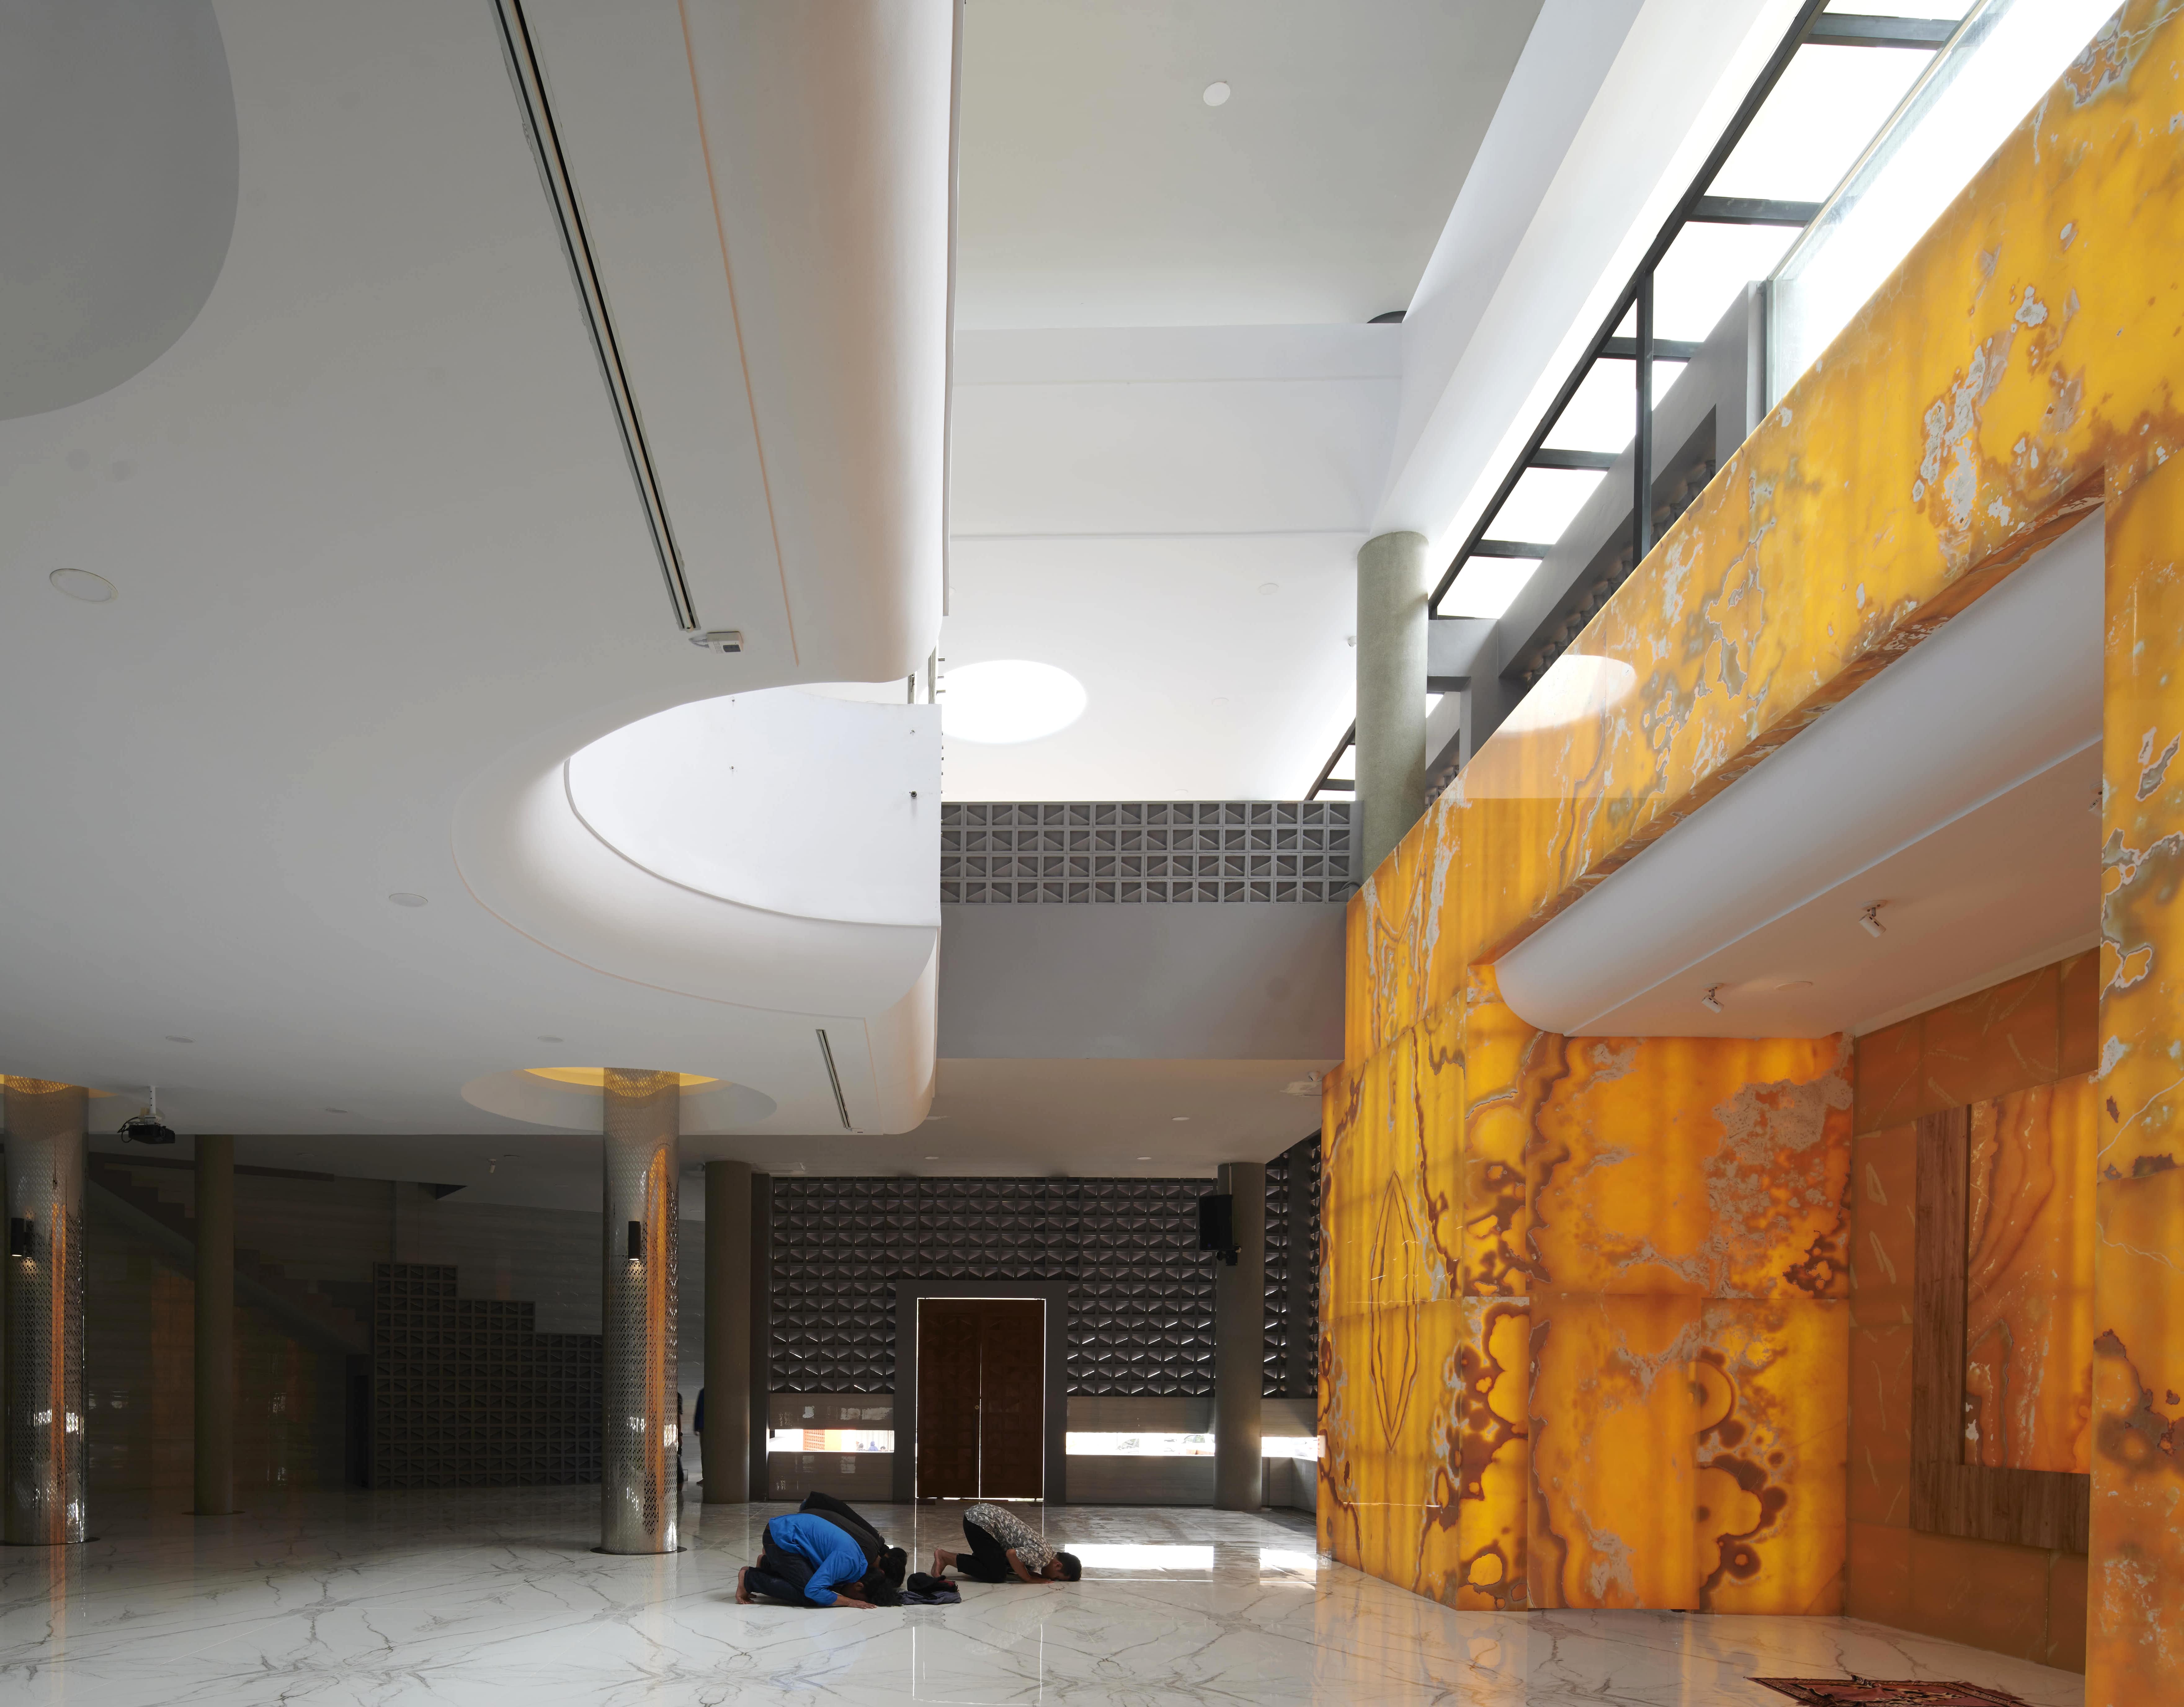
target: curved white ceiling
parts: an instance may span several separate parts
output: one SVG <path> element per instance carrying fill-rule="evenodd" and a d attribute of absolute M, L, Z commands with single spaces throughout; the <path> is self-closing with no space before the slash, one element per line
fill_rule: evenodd
<path fill-rule="evenodd" d="M 740 657 L 697 651 L 671 622 L 630 471 L 504 64 L 491 8 L 420 0 L 217 0 L 240 139 L 240 192 L 226 264 L 198 316 L 160 360 L 95 399 L 0 425 L 0 720 L 27 736 L 0 746 L 0 788 L 9 804 L 9 903 L 0 910 L 0 1029 L 6 1070 L 117 1088 L 153 1084 L 181 1130 L 292 1134 L 517 1132 L 517 1121 L 464 1101 L 463 1085 L 542 1065 L 655 1065 L 745 1085 L 773 1107 L 760 1132 L 842 1132 L 816 1032 L 827 1031 L 852 1127 L 880 1133 L 916 1124 L 932 1091 L 932 924 L 805 918 L 707 895 L 641 870 L 586 831 L 569 806 L 563 761 L 616 728 L 680 705 L 805 681 L 903 678 L 933 650 L 939 604 L 953 11 L 947 0 L 845 0 L 812 8 L 728 5 L 669 0 L 529 8 L 638 404 L 706 624 L 745 631 Z M 812 725 L 772 758 L 821 818 L 838 812 L 833 745 Z M 833 911 L 879 921 L 904 913 L 901 837 L 875 900 L 834 895 Z M 96 606 L 63 598 L 46 579 L 59 566 L 105 576 L 120 597 Z M 53 148 L 19 164 L 71 194 L 81 163 Z"/>
<path fill-rule="evenodd" d="M 234 227 L 238 192 L 238 121 L 220 26 L 209 0 L 19 0 L 0 10 L 0 156 L 10 162 L 0 214 L 0 418 L 55 410 L 98 395 L 135 376 L 169 350 L 200 312 L 222 269 Z"/>
<path fill-rule="evenodd" d="M 603 843 L 652 875 L 705 895 L 788 915 L 846 923 L 939 928 L 940 742 L 937 707 L 850 702 L 788 689 L 689 702 L 630 724 L 581 749 L 566 761 L 567 797 L 577 816 Z"/>
<path fill-rule="evenodd" d="M 2103 544 L 2098 516 L 2086 521 L 1502 957 L 1496 968 L 1503 996 L 1530 1024 L 1565 1034 L 1661 1030 L 1685 1035 L 1822 1034 L 1869 1023 L 1880 1014 L 2090 941 L 2098 910 L 2098 819 L 2088 810 L 2101 737 Z M 1975 914 L 1909 904 L 1913 870 L 1924 883 L 1981 903 Z M 1880 901 L 1886 934 L 1876 940 L 1858 925 L 1859 912 Z M 1912 961 L 1861 978 L 1856 959 Z M 1700 996 L 1719 984 L 1724 1013 L 1702 1009 Z M 1947 845 L 1949 856 L 1938 863 L 1921 852 Z M 1736 951 L 1766 941 L 1758 958 Z"/>

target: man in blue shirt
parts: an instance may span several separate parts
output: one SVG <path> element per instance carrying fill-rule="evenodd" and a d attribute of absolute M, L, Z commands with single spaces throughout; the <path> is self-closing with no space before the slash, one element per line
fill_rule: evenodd
<path fill-rule="evenodd" d="M 760 1561 L 739 1573 L 737 1601 L 747 1604 L 759 1596 L 805 1606 L 847 1606 L 872 1609 L 874 1604 L 847 1591 L 861 1587 L 868 1566 L 865 1554 L 850 1533 L 823 1518 L 800 1513 L 773 1518 L 765 1526 Z"/>

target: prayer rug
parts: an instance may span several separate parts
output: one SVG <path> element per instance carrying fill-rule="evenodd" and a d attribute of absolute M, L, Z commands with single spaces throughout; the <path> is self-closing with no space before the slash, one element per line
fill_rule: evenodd
<path fill-rule="evenodd" d="M 1864 1679 L 1808 1679 L 1754 1677 L 1751 1681 L 1780 1693 L 1808 1707 L 2029 1707 L 2020 1698 L 2006 1692 L 1964 1682 L 1927 1680 L 1886 1681 Z"/>

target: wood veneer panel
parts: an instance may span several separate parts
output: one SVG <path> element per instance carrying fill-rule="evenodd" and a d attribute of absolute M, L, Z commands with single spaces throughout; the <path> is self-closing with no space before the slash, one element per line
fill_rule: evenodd
<path fill-rule="evenodd" d="M 980 1301 L 969 1299 L 922 1299 L 918 1302 L 916 1453 L 916 1497 L 976 1498 L 979 1495 L 981 1330 Z"/>
<path fill-rule="evenodd" d="M 1970 1108 L 1958 1107 L 1919 1118 L 1916 1141 L 1916 1255 L 1913 1308 L 1910 1516 L 1914 1530 L 1940 1535 L 2085 1554 L 2088 1548 L 2090 1478 L 2085 1475 L 1979 1465 L 1964 1462 L 1965 1314 L 1969 1230 Z"/>
<path fill-rule="evenodd" d="M 982 1303 L 979 1379 L 979 1464 L 978 1492 L 984 1498 L 1037 1499 L 1043 1494 L 1045 1303 L 1035 1298 L 1025 1300 L 990 1300 Z"/>
<path fill-rule="evenodd" d="M 1960 1107 L 1920 1117 L 1917 1122 L 1916 1258 L 1913 1309 L 1914 1332 L 1911 1454 L 1914 1467 L 1925 1462 L 1961 1463 L 1964 1454 L 1964 1328 L 1969 1140 L 1969 1108 Z M 1914 1481 L 1914 1526 L 1918 1526 Z"/>
<path fill-rule="evenodd" d="M 1914 1460 L 1911 1469 L 1913 1527 L 1926 1532 L 2086 1554 L 2089 1547 L 2091 1477 L 2086 1474 L 2033 1470 L 1948 1462 Z"/>

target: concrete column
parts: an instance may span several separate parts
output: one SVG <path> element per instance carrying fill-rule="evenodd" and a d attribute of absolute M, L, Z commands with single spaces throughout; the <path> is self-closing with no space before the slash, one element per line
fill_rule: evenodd
<path fill-rule="evenodd" d="M 759 1501 L 770 1498 L 767 1438 L 770 1420 L 772 1301 L 772 1175 L 755 1173 L 751 1177 L 749 1202 L 748 1353 L 749 1409 L 750 1498 Z"/>
<path fill-rule="evenodd" d="M 679 1551 L 676 1465 L 677 1188 L 680 1083 L 675 1073 L 609 1068 L 604 1082 L 602 1553 L 666 1554 Z"/>
<path fill-rule="evenodd" d="M 224 1515 L 234 1512 L 234 1278 L 235 1213 L 232 1135 L 200 1134 L 196 1141 L 196 1227 L 193 1453 L 194 1510 L 198 1515 Z"/>
<path fill-rule="evenodd" d="M 81 1086 L 9 1076 L 4 1079 L 5 1188 L 8 1230 L 3 1375 L 0 1375 L 0 1410 L 5 1414 L 4 1539 L 12 1545 L 50 1545 L 86 1540 L 86 1411 L 83 1353 L 86 1266 L 83 1202 L 86 1169 L 87 1091 Z"/>
<path fill-rule="evenodd" d="M 1362 879 L 1375 870 L 1423 812 L 1427 761 L 1425 710 L 1428 636 L 1426 539 L 1407 531 L 1377 536 L 1360 549 L 1357 561 L 1357 797 L 1362 821 Z"/>
<path fill-rule="evenodd" d="M 741 1503 L 749 1500 L 750 1351 L 749 1252 L 751 1170 L 748 1163 L 720 1159 L 705 1164 L 705 1340 L 704 1369 L 706 1425 L 702 1436 L 704 1503 Z"/>
<path fill-rule="evenodd" d="M 1262 1389 L 1265 1169 L 1263 1163 L 1234 1163 L 1221 1166 L 1217 1190 L 1232 1196 L 1232 1226 L 1238 1254 L 1234 1266 L 1222 1262 L 1216 1269 L 1215 1371 L 1215 1504 L 1218 1509 L 1256 1511 L 1263 1501 L 1261 1414 Z"/>

